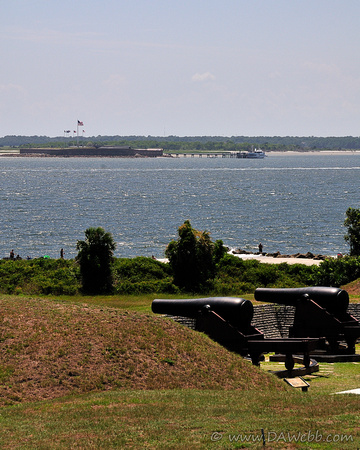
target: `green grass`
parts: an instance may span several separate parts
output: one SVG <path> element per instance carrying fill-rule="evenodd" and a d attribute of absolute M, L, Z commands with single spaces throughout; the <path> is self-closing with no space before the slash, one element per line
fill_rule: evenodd
<path fill-rule="evenodd" d="M 164 296 L 157 296 L 148 294 L 144 295 L 112 295 L 86 296 L 78 295 L 74 296 L 46 297 L 55 301 L 60 300 L 69 304 L 78 304 L 116 308 L 120 310 L 129 311 L 144 312 L 151 313 L 151 304 L 154 298 L 164 298 Z M 173 298 L 177 298 L 174 295 Z"/>
<path fill-rule="evenodd" d="M 45 297 L 55 301 L 61 299 L 61 301 L 71 304 L 86 304 L 96 306 L 112 307 L 122 310 L 150 313 L 152 301 L 156 298 L 176 299 L 187 298 L 198 298 L 205 297 L 205 295 L 189 294 L 145 294 L 141 295 L 113 295 L 85 296 L 81 295 L 67 296 L 50 296 Z M 256 301 L 253 294 L 246 294 L 238 296 L 251 301 L 252 301 L 254 305 L 260 305 L 265 303 Z M 352 303 L 359 303 L 360 299 L 359 295 L 354 295 L 349 297 Z"/>
<path fill-rule="evenodd" d="M 283 368 L 283 363 L 264 362 L 259 369 L 221 347 L 202 334 L 149 313 L 153 296 L 133 296 L 37 298 L 18 296 L 0 296 L 0 397 L 8 399 L 0 409 L 0 447 L 11 449 L 59 449 L 68 448 L 91 449 L 124 448 L 145 449 L 218 449 L 263 448 L 261 430 L 265 431 L 266 448 L 289 448 L 352 449 L 360 447 L 360 428 L 359 395 L 335 395 L 336 392 L 360 387 L 360 363 L 320 363 L 320 372 L 304 377 L 311 384 L 308 393 L 288 387 L 285 382 L 266 372 Z"/>
<path fill-rule="evenodd" d="M 3 448 L 96 448 L 100 449 L 109 448 L 159 449 L 262 448 L 261 430 L 263 429 L 268 448 L 289 448 L 354 449 L 360 445 L 359 414 L 359 398 L 354 395 L 325 395 L 315 391 L 304 393 L 294 390 L 281 392 L 260 389 L 256 391 L 159 390 L 151 391 L 115 391 L 76 396 L 0 409 L 0 441 Z M 288 447 L 289 441 L 301 437 L 304 441 Z M 347 442 L 338 443 L 341 437 L 346 436 Z M 322 442 L 330 438 L 330 443 Z M 250 441 L 241 443 L 241 439 Z"/>
<path fill-rule="evenodd" d="M 360 388 L 360 362 L 330 363 L 321 362 L 319 365 L 319 371 L 312 374 L 302 377 L 311 384 L 311 391 L 315 391 L 319 394 L 323 394 L 328 395 L 336 392 L 358 388 Z M 268 371 L 272 371 L 285 370 L 285 363 L 268 361 L 266 357 L 266 361 L 261 363 L 262 369 Z M 357 344 L 355 353 L 360 354 L 360 344 Z"/>
<path fill-rule="evenodd" d="M 51 299 L 54 301 L 61 301 L 70 304 L 78 304 L 109 307 L 116 308 L 120 310 L 141 312 L 150 313 L 152 301 L 156 298 L 176 299 L 189 298 L 200 298 L 204 296 L 193 294 L 145 294 L 141 295 L 109 295 L 87 296 L 83 295 L 69 296 L 47 296 L 46 298 Z M 254 298 L 253 294 L 246 294 L 241 296 L 242 298 L 254 301 Z"/>

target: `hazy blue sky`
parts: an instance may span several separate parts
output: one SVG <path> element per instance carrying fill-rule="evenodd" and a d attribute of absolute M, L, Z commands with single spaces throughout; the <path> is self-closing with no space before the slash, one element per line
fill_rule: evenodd
<path fill-rule="evenodd" d="M 68 129 L 75 130 L 78 119 L 84 122 L 85 135 L 225 135 L 302 135 L 329 136 L 360 135 L 360 0 L 181 0 L 0 0 L 1 29 L 0 114 L 0 136 L 12 134 L 60 136 Z"/>

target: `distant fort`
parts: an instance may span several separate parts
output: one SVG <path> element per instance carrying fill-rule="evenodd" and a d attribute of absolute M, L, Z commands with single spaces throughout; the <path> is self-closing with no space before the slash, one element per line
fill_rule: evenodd
<path fill-rule="evenodd" d="M 123 146 L 105 146 L 101 147 L 77 147 L 55 148 L 20 148 L 20 156 L 34 156 L 57 157 L 135 157 L 159 157 L 163 156 L 163 149 L 135 149 L 131 147 Z"/>

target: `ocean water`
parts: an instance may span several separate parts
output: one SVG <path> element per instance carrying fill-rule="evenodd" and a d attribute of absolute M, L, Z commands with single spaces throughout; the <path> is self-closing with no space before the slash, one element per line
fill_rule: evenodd
<path fill-rule="evenodd" d="M 11 249 L 22 257 L 35 257 L 47 255 L 58 259 L 60 248 L 64 248 L 66 258 L 76 257 L 76 241 L 83 239 L 85 228 L 100 226 L 112 233 L 117 245 L 116 257 L 153 256 L 163 259 L 166 245 L 177 236 L 178 227 L 188 218 L 194 228 L 209 231 L 213 240 L 220 239 L 229 247 L 256 251 L 259 243 L 263 243 L 263 251 L 270 252 L 292 253 L 309 251 L 329 255 L 348 252 L 348 244 L 344 241 L 345 228 L 343 224 L 347 207 L 360 208 L 360 154 L 271 154 L 263 160 L 223 158 L 163 158 L 145 159 L 91 158 L 33 158 L 0 157 L 0 257 L 8 256 Z"/>

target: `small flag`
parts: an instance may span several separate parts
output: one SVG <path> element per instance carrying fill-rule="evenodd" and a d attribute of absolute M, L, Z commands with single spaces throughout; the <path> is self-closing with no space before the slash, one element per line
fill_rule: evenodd
<path fill-rule="evenodd" d="M 78 120 L 78 126 L 84 126 L 83 122 Z"/>

